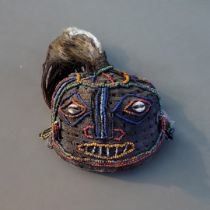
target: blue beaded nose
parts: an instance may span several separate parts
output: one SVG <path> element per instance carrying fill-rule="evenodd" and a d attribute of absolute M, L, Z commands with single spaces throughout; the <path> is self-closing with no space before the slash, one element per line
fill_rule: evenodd
<path fill-rule="evenodd" d="M 95 138 L 98 139 L 104 139 L 108 138 L 108 127 L 107 110 L 107 104 L 108 92 L 108 88 L 106 87 L 102 87 L 104 88 L 99 88 L 96 95 L 95 100 L 94 120 L 95 122 Z"/>

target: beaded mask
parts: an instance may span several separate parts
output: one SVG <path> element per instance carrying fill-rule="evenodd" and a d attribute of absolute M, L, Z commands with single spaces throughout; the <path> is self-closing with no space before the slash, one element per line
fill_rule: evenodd
<path fill-rule="evenodd" d="M 83 47 L 87 41 L 91 46 L 99 55 L 94 55 L 96 61 L 101 61 L 93 64 L 87 62 L 83 63 L 77 60 L 72 53 L 68 54 L 69 60 L 65 61 L 61 59 L 61 63 L 56 59 L 53 63 L 51 51 L 58 39 L 50 45 L 47 58 L 44 67 L 42 86 L 46 102 L 50 105 L 52 112 L 51 120 L 52 125 L 50 129 L 41 133 L 42 138 L 49 137 L 49 146 L 55 150 L 60 157 L 77 165 L 94 171 L 105 172 L 112 172 L 123 168 L 127 168 L 141 163 L 157 151 L 165 140 L 172 137 L 173 130 L 167 116 L 160 106 L 160 99 L 156 89 L 150 82 L 144 79 L 129 75 L 128 73 L 120 71 L 107 63 L 105 53 L 100 50 L 96 42 L 93 38 L 93 35 L 75 28 L 68 28 L 60 38 L 68 33 L 68 41 L 72 39 L 75 45 L 65 45 L 69 49 L 76 46 L 74 38 L 83 38 Z M 72 30 L 78 31 L 72 35 Z M 61 72 L 65 72 L 64 76 Z"/>

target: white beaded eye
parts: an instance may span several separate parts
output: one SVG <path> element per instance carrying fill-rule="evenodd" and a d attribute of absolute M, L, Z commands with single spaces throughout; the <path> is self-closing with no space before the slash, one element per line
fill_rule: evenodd
<path fill-rule="evenodd" d="M 140 113 L 144 111 L 145 111 L 146 107 L 144 102 L 140 101 L 137 101 L 132 104 L 132 109 L 136 112 Z"/>
<path fill-rule="evenodd" d="M 73 103 L 71 103 L 68 107 L 67 109 L 70 114 L 75 115 L 81 112 L 81 107 L 80 107 L 77 105 Z"/>

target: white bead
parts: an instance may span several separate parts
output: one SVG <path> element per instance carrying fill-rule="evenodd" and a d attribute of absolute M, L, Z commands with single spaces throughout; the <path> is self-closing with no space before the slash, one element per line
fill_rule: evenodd
<path fill-rule="evenodd" d="M 144 111 L 146 107 L 144 102 L 140 101 L 136 101 L 138 102 L 133 103 L 132 108 L 134 111 L 140 113 Z"/>
<path fill-rule="evenodd" d="M 75 103 L 74 105 L 73 103 L 69 105 L 68 108 L 68 112 L 73 115 L 79 113 L 80 111 L 80 107 L 78 107 Z"/>

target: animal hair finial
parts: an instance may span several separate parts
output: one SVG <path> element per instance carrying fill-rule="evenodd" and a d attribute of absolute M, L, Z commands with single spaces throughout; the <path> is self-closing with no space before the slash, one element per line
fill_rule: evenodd
<path fill-rule="evenodd" d="M 55 39 L 49 46 L 47 54 L 46 59 L 43 65 L 42 87 L 44 98 L 49 107 L 51 98 L 51 97 L 56 85 L 60 81 L 71 73 L 76 72 L 84 72 L 84 71 L 88 74 L 90 74 L 102 67 L 108 65 L 108 63 L 105 52 L 102 48 L 101 44 L 95 36 L 91 33 L 87 31 L 73 27 L 69 27 L 64 30 L 62 34 Z"/>

